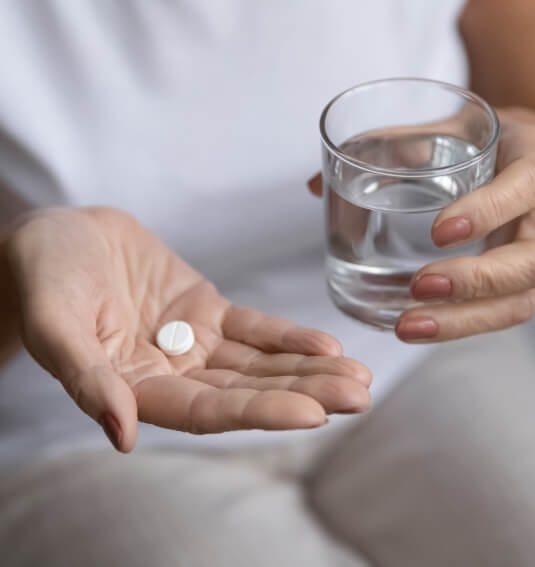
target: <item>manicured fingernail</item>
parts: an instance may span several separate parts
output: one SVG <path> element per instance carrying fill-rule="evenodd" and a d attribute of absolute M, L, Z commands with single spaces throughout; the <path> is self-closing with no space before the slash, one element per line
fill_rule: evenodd
<path fill-rule="evenodd" d="M 472 232 L 472 225 L 468 219 L 461 217 L 455 217 L 445 220 L 433 229 L 432 236 L 434 243 L 438 246 L 445 246 L 457 243 L 469 237 Z"/>
<path fill-rule="evenodd" d="M 114 416 L 110 413 L 106 412 L 100 417 L 99 423 L 103 429 L 115 449 L 119 450 L 120 445 L 122 437 L 122 431 L 119 423 Z"/>
<path fill-rule="evenodd" d="M 321 174 L 317 174 L 311 178 L 307 181 L 307 184 L 311 192 L 319 197 L 322 193 L 322 179 Z"/>
<path fill-rule="evenodd" d="M 427 339 L 435 337 L 438 332 L 438 324 L 432 319 L 428 317 L 408 317 L 400 320 L 396 328 L 396 333 L 400 339 L 408 341 L 422 339 Z"/>
<path fill-rule="evenodd" d="M 452 289 L 452 283 L 449 278 L 436 274 L 425 274 L 413 283 L 411 291 L 413 297 L 420 300 L 444 298 L 450 296 Z"/>

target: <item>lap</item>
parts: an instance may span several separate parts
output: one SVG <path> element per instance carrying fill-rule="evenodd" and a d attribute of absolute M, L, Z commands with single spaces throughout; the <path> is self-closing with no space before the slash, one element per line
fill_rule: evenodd
<path fill-rule="evenodd" d="M 302 488 L 295 479 L 266 472 L 259 467 L 230 459 L 153 451 L 125 457 L 108 452 L 74 455 L 30 467 L 15 476 L 2 479 L 0 486 L 0 545 L 3 567 L 61 567 L 107 565 L 151 567 L 189 566 L 256 567 L 287 565 L 309 567 L 367 567 L 366 563 L 330 537 L 307 507 Z"/>
<path fill-rule="evenodd" d="M 531 339 L 522 329 L 446 344 L 420 366 L 363 422 L 340 439 L 309 477 L 308 494 L 313 507 L 331 531 L 361 550 L 375 565 L 402 567 L 446 566 L 527 567 L 534 563 L 535 495 L 533 489 L 535 474 L 535 360 Z"/>
<path fill-rule="evenodd" d="M 327 448 L 318 459 L 317 450 L 304 447 L 247 452 L 234 457 L 163 452 L 138 452 L 126 457 L 107 452 L 74 455 L 32 466 L 0 480 L 0 545 L 3 567 L 95 565 L 162 566 L 263 566 L 396 567 L 504 567 L 532 566 L 535 549 L 532 533 L 535 522 L 535 497 L 531 488 L 535 474 L 535 414 L 532 401 L 535 397 L 535 360 L 529 340 L 521 330 L 447 344 L 415 370 L 385 401 L 343 433 L 327 436 Z"/>

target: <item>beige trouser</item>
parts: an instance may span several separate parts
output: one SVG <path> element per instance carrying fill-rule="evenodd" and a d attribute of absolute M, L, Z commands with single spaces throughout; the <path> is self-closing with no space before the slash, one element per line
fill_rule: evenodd
<path fill-rule="evenodd" d="M 84 567 L 88 566 L 295 567 L 532 567 L 535 563 L 535 358 L 529 337 L 518 330 L 449 344 L 416 369 L 380 406 L 345 432 L 304 446 L 242 452 L 238 455 L 139 452 L 127 457 L 107 453 L 72 455 L 53 462 L 37 464 L 0 481 L 0 564 L 4 567 Z"/>

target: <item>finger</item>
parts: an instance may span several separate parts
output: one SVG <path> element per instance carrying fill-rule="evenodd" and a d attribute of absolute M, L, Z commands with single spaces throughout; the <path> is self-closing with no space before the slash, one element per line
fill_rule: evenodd
<path fill-rule="evenodd" d="M 286 352 L 313 355 L 331 355 L 336 356 L 342 354 L 342 347 L 336 339 L 327 334 L 317 330 L 304 328 L 282 318 L 271 317 L 259 311 L 248 308 L 231 306 L 226 313 L 222 327 L 225 338 L 253 346 L 264 351 L 273 352 Z"/>
<path fill-rule="evenodd" d="M 370 402 L 370 396 L 367 388 L 349 376 L 317 375 L 312 375 L 304 377 L 294 376 L 271 376 L 265 377 L 247 376 L 235 371 L 214 369 L 210 370 L 200 369 L 189 373 L 188 377 L 219 388 L 243 388 L 261 391 L 270 390 L 285 390 L 304 394 L 314 399 L 321 404 L 327 413 L 342 412 L 362 412 L 369 408 Z"/>
<path fill-rule="evenodd" d="M 312 177 L 312 178 L 308 180 L 307 184 L 311 193 L 317 196 L 321 196 L 322 194 L 322 177 L 321 173 L 317 173 L 317 174 Z"/>
<path fill-rule="evenodd" d="M 535 129 L 533 128 L 535 120 L 533 111 L 526 108 L 516 107 L 511 107 L 504 109 L 496 109 L 501 125 L 500 142 L 496 165 L 499 172 L 515 160 L 520 158 L 526 154 L 526 148 L 532 146 L 535 141 Z"/>
<path fill-rule="evenodd" d="M 215 350 L 208 362 L 208 368 L 217 369 L 230 369 L 246 375 L 263 377 L 270 376 L 308 376 L 316 374 L 326 374 L 350 377 L 368 387 L 371 382 L 371 374 L 366 366 L 350 358 L 339 356 L 307 356 L 299 354 L 282 353 L 268 354 L 247 345 L 230 341 L 225 341 Z"/>
<path fill-rule="evenodd" d="M 100 424 L 116 449 L 122 452 L 130 452 L 135 445 L 137 436 L 137 407 L 135 398 L 129 386 L 112 368 L 110 362 L 91 325 L 92 314 L 65 305 L 62 299 L 47 295 L 41 298 L 33 296 L 23 308 L 24 341 L 28 349 L 38 362 L 61 382 L 67 392 L 82 410 Z"/>
<path fill-rule="evenodd" d="M 535 208 L 535 162 L 524 157 L 516 160 L 505 169 L 489 184 L 464 196 L 441 211 L 434 222 L 432 230 L 432 238 L 437 246 L 450 246 L 480 239 L 499 227 Z"/>
<path fill-rule="evenodd" d="M 416 273 L 411 286 L 411 293 L 416 300 L 423 300 L 448 299 L 452 300 L 480 298 L 520 293 L 535 287 L 535 246 L 533 242 L 527 241 L 521 241 L 491 250 L 480 256 L 456 258 L 435 262 L 426 266 Z"/>
<path fill-rule="evenodd" d="M 299 393 L 287 391 L 258 391 L 254 389 L 220 389 L 190 378 L 165 375 L 148 378 L 136 384 L 135 390 L 138 403 L 139 417 L 142 421 L 163 427 L 200 434 L 205 433 L 216 433 L 240 429 L 255 429 L 278 430 L 318 427 L 326 423 L 325 411 L 319 403 L 308 396 Z"/>
<path fill-rule="evenodd" d="M 532 316 L 534 312 L 535 300 L 534 289 L 524 293 L 496 298 L 478 299 L 455 304 L 444 304 L 414 308 L 407 311 L 402 314 L 396 326 L 396 335 L 403 341 L 413 343 L 421 343 L 440 342 L 503 329 L 527 322 Z"/>

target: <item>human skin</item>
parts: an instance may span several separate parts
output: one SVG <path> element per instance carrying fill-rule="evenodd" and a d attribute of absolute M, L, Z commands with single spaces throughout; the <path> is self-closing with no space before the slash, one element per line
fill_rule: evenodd
<path fill-rule="evenodd" d="M 431 237 L 438 247 L 453 247 L 482 238 L 498 228 L 511 235 L 506 244 L 490 250 L 478 257 L 462 257 L 443 260 L 424 266 L 414 276 L 411 283 L 411 293 L 423 306 L 407 310 L 400 316 L 395 331 L 401 340 L 418 343 L 439 342 L 497 330 L 524 323 L 535 313 L 535 111 L 535 82 L 532 71 L 532 55 L 535 51 L 535 3 L 530 0 L 470 0 L 459 19 L 459 28 L 467 49 L 470 64 L 472 89 L 498 108 L 502 131 L 497 158 L 496 177 L 491 183 L 465 196 L 442 210 L 433 223 Z M 308 182 L 312 193 L 321 194 L 321 178 L 317 176 Z"/>
<path fill-rule="evenodd" d="M 196 433 L 252 428 L 283 429 L 320 426 L 331 412 L 357 412 L 368 408 L 370 373 L 361 363 L 342 357 L 340 343 L 320 331 L 302 329 L 289 322 L 230 305 L 202 276 L 185 264 L 134 219 L 116 209 L 44 209 L 18 218 L 0 234 L 0 310 L 4 319 L 0 333 L 0 358 L 10 356 L 20 339 L 38 362 L 59 380 L 81 409 L 101 424 L 116 448 L 127 453 L 135 445 L 138 420 Z M 533 217 L 535 186 L 535 117 L 535 91 L 530 64 L 535 38 L 528 23 L 535 21 L 535 5 L 529 0 L 471 0 L 461 16 L 460 27 L 471 63 L 472 87 L 490 102 L 500 107 L 503 132 L 498 161 L 498 175 L 494 182 L 441 211 L 432 230 L 435 241 L 445 246 L 476 238 L 512 221 L 517 229 L 513 243 L 483 255 L 476 263 L 460 259 L 426 266 L 414 277 L 413 294 L 419 296 L 426 275 L 433 274 L 420 299 L 427 300 L 434 292 L 448 290 L 454 302 L 404 312 L 396 329 L 400 338 L 409 341 L 439 341 L 501 328 L 529 319 L 534 306 Z M 186 356 L 168 360 L 154 347 L 154 335 L 159 325 L 173 317 L 191 321 L 198 339 L 196 347 Z M 526 109 L 505 109 L 516 104 Z"/>
<path fill-rule="evenodd" d="M 2 255 L 2 310 L 14 330 L 18 326 L 23 343 L 35 360 L 59 381 L 80 408 L 101 425 L 115 447 L 124 453 L 132 450 L 136 441 L 138 420 L 191 433 L 214 433 L 238 429 L 289 429 L 319 427 L 327 422 L 326 415 L 335 412 L 354 413 L 364 411 L 369 405 L 370 372 L 364 365 L 343 356 L 339 341 L 320 331 L 302 328 L 286 320 L 268 316 L 253 309 L 237 307 L 219 294 L 214 286 L 183 261 L 130 215 L 112 208 L 98 207 L 78 209 L 59 208 L 37 210 L 18 218 L 5 233 L 0 244 Z M 171 320 L 187 320 L 193 327 L 197 342 L 187 354 L 169 358 L 155 346 L 155 335 L 162 324 Z M 4 342 L 11 348 L 14 340 Z"/>

